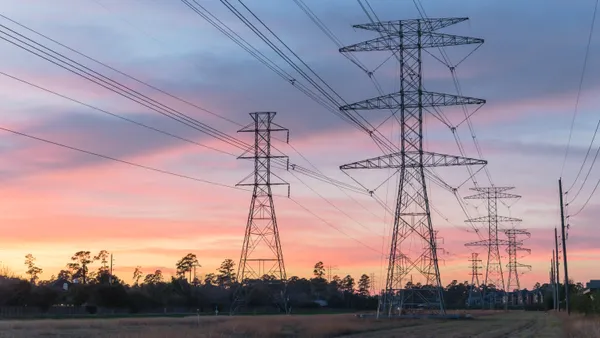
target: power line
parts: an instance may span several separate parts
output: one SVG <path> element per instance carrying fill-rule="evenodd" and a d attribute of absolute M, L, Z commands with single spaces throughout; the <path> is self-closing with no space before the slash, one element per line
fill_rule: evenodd
<path fill-rule="evenodd" d="M 568 216 L 569 217 L 574 217 L 576 216 L 583 211 L 590 201 L 591 199 L 594 195 L 597 189 L 600 185 L 600 181 L 599 179 L 594 188 L 586 201 L 578 211 L 573 214 Z"/>
<path fill-rule="evenodd" d="M 344 235 L 345 236 L 355 241 L 365 247 L 379 254 L 381 254 L 382 253 L 378 250 L 353 237 L 349 235 L 343 231 L 339 228 L 329 222 L 299 203 L 295 199 L 290 197 L 290 200 L 295 203 L 307 212 L 311 214 L 325 224 Z"/>
<path fill-rule="evenodd" d="M 85 58 L 98 64 L 99 64 L 128 78 L 155 90 L 176 100 L 198 109 L 226 121 L 239 126 L 243 126 L 243 125 L 219 114 L 218 114 L 182 98 L 165 91 L 149 83 L 132 76 L 98 60 L 76 50 L 52 38 L 18 22 L 10 18 L 5 16 L 0 13 L 0 17 L 1 17 L 33 33 L 44 38 Z"/>
<path fill-rule="evenodd" d="M 565 193 L 566 195 L 574 187 L 582 171 L 592 147 L 598 130 L 600 126 L 600 119 L 599 121 L 585 156 L 584 160 L 581 165 L 578 173 L 572 185 Z M 595 164 L 599 153 L 600 153 L 600 147 L 597 148 L 594 158 L 582 183 L 575 195 L 571 200 L 566 203 L 569 204 L 573 202 L 578 196 L 584 187 Z"/>
<path fill-rule="evenodd" d="M 4 72 L 0 71 L 0 74 L 30 86 L 65 99 L 89 108 L 140 126 L 163 134 L 168 136 L 212 150 L 218 152 L 232 156 L 238 156 L 234 154 L 220 149 L 205 145 L 200 143 L 168 132 L 142 123 L 128 118 L 97 107 L 67 96 L 43 87 L 17 77 Z"/>
<path fill-rule="evenodd" d="M 12 41 L 0 35 L 0 39 L 4 40 L 28 52 L 46 60 L 66 70 L 137 103 L 158 113 L 188 126 L 228 144 L 243 150 L 247 149 L 249 145 L 205 124 L 193 119 L 188 116 L 153 99 L 131 88 L 101 74 L 67 57 L 62 54 L 19 33 L 5 26 L 0 24 L 0 26 L 44 49 L 48 50 L 68 61 L 65 61 L 15 36 L 0 29 L 0 34 L 3 34 L 19 42 Z"/>
<path fill-rule="evenodd" d="M 237 190 L 248 191 L 248 190 L 241 188 L 227 185 L 207 180 L 176 173 L 161 169 L 154 168 L 149 166 L 143 165 L 109 156 L 94 152 L 71 146 L 34 136 L 25 133 L 2 127 L 0 127 L 1 130 L 17 135 L 49 144 L 91 155 L 101 158 L 121 163 L 155 172 L 192 180 L 218 186 Z"/>
<path fill-rule="evenodd" d="M 65 69 L 118 94 L 143 105 L 157 112 L 157 108 L 176 112 L 183 116 L 188 116 L 146 96 L 83 65 L 50 48 L 38 43 L 3 25 L 0 25 L 15 34 L 74 63 L 82 68 L 77 67 L 70 63 L 60 59 L 4 31 L 2 33 L 22 44 L 3 38 L 2 39 L 12 44 Z M 239 190 L 247 190 L 217 183 L 146 166 L 97 153 L 55 142 L 5 128 L 0 128 L 2 130 L 25 137 L 91 155 L 161 173 Z M 2 74 L 21 82 L 77 103 L 152 130 L 190 142 L 198 143 L 143 124 L 82 102 L 2 72 Z M 106 67 L 140 83 L 144 84 L 162 93 L 198 108 L 235 124 L 241 125 L 194 104 L 179 98 L 147 83 L 137 79 L 103 63 L 91 58 L 44 35 L 36 32 L 38 34 L 76 53 L 101 64 Z M 213 132 L 218 136 L 210 135 L 234 146 L 244 143 L 194 119 L 189 119 Z M 62 65 L 63 63 L 89 76 L 84 75 Z M 23 27 L 28 28 L 0 14 L 3 17 Z M 207 147 L 214 150 L 221 151 L 215 148 Z M 100 83 L 91 79 L 97 79 Z M 148 105 L 139 102 L 147 102 Z M 234 154 L 223 152 L 230 155 Z"/>
<path fill-rule="evenodd" d="M 143 127 L 180 140 L 222 153 L 230 156 L 237 157 L 235 154 L 216 148 L 205 145 L 193 140 L 173 134 L 168 132 L 145 124 L 111 112 L 86 103 L 32 83 L 1 71 L 0 74 L 20 82 L 41 90 L 89 108 Z M 317 174 L 299 166 L 293 165 L 294 170 L 301 174 L 335 186 L 346 194 L 347 194 L 343 189 L 354 191 L 356 193 L 366 194 L 365 192 L 343 182 L 328 178 L 321 173 Z M 275 166 L 280 169 L 287 170 L 286 166 L 282 166 L 280 163 Z M 307 162 L 309 160 L 296 150 Z"/>
<path fill-rule="evenodd" d="M 378 147 L 384 147 L 390 151 L 396 150 L 385 137 L 382 137 L 381 133 L 368 122 L 365 118 L 355 111 L 356 117 L 346 111 L 341 113 L 336 109 L 341 105 L 329 92 L 324 89 L 313 79 L 296 64 L 278 47 L 241 13 L 226 0 L 220 1 L 249 28 L 287 63 L 323 95 L 326 99 L 320 98 L 321 104 L 325 99 L 330 101 L 334 108 L 327 105 L 323 106 L 331 112 L 354 126 L 367 133 L 375 142 Z M 249 9 L 247 10 L 279 41 L 314 74 L 317 74 L 300 58 L 263 22 Z M 196 5 L 195 7 L 189 0 L 182 0 L 187 6 L 206 19 L 206 15 L 202 15 L 200 10 L 196 7 L 199 7 L 206 11 L 197 1 L 192 0 Z M 333 93 L 343 101 L 339 94 L 317 75 L 316 75 Z M 286 81 L 295 86 L 299 82 L 295 79 L 289 79 Z M 309 95 L 314 101 L 316 97 Z M 229 37 L 231 38 L 231 34 L 224 33 Z M 223 32 L 223 28 L 217 27 L 221 31 Z M 250 53 L 256 57 L 255 53 Z M 215 25 L 214 20 L 211 24 Z M 253 46 L 249 47 L 256 50 Z"/>
<path fill-rule="evenodd" d="M 355 219 L 332 202 L 314 189 L 308 185 L 302 180 L 291 172 L 290 172 L 295 178 L 323 200 L 333 207 L 339 212 L 341 213 L 354 222 L 363 228 L 369 231 L 372 231 L 372 229 L 365 225 L 361 222 Z"/>
<path fill-rule="evenodd" d="M 355 124 L 337 111 L 337 106 L 333 106 L 324 99 L 312 91 L 299 81 L 276 64 L 225 24 L 197 2 L 192 0 L 194 4 L 187 0 L 181 0 L 185 5 L 213 26 L 247 52 L 272 71 L 274 72 L 314 101 L 352 125 L 358 128 Z"/>
<path fill-rule="evenodd" d="M 375 217 L 379 217 L 379 216 L 375 214 L 369 209 L 353 197 L 343 189 L 339 186 L 336 185 L 337 188 L 349 198 L 352 200 L 361 207 Z M 320 174 L 324 176 L 324 175 L 312 162 L 296 149 L 293 145 L 289 144 L 290 147 L 301 157 Z M 361 191 L 362 194 L 366 194 L 366 191 Z"/>
<path fill-rule="evenodd" d="M 330 101 L 334 103 L 336 107 L 340 105 L 335 98 L 330 93 L 325 90 L 312 78 L 302 70 L 280 49 L 240 12 L 226 0 L 221 0 L 222 3 L 262 40 L 273 50 L 297 71 L 326 97 Z M 309 66 L 284 42 L 251 10 L 240 0 L 238 2 L 264 27 L 295 57 L 322 83 L 337 97 L 343 100 L 339 94 L 328 84 Z M 343 112 L 341 113 L 364 130 L 369 130 L 364 125 L 355 118 Z"/>
<path fill-rule="evenodd" d="M 596 0 L 593 12 L 592 21 L 590 27 L 587 44 L 585 52 L 584 60 L 577 93 L 574 111 L 569 133 L 568 141 L 562 166 L 560 176 L 562 177 L 564 170 L 565 165 L 568 157 L 574 124 L 578 110 L 580 99 L 581 92 L 584 79 L 585 73 L 587 66 L 588 57 L 592 39 L 598 5 L 600 1 Z"/>
<path fill-rule="evenodd" d="M 0 127 L 1 130 L 17 135 L 56 146 L 90 155 L 139 168 L 177 177 L 226 188 L 248 192 L 248 190 L 241 188 L 207 180 L 156 168 L 109 156 L 94 152 L 71 146 L 61 143 L 30 135 L 25 133 L 2 127 Z M 349 235 L 337 227 L 328 222 L 294 199 L 290 198 L 293 202 L 306 211 L 319 219 L 326 224 L 344 235 L 366 247 L 379 253 L 377 250 L 365 244 L 359 240 Z"/>
<path fill-rule="evenodd" d="M 19 42 L 14 42 L 0 36 L 0 38 L 10 43 L 90 81 L 152 110 L 186 125 L 245 151 L 251 146 L 247 143 L 230 136 L 179 111 L 169 107 L 138 92 L 79 63 L 70 59 L 62 54 L 19 33 L 1 24 L 0 26 L 44 49 L 40 49 L 16 37 L 12 34 L 0 30 L 0 32 Z M 57 44 L 129 78 L 194 107 L 224 119 L 239 126 L 240 124 L 192 103 L 171 94 L 123 72 L 102 62 L 88 56 L 45 35 L 0 14 L 4 18 Z M 355 187 L 348 184 L 331 179 L 321 174 L 309 173 L 300 166 L 295 165 L 299 172 L 306 174 L 314 178 L 333 185 L 342 185 L 346 189 L 364 193 Z M 287 168 L 287 163 L 279 159 L 278 164 L 280 168 Z M 43 50 L 48 50 L 71 62 L 64 61 Z M 77 101 L 59 94 L 59 95 L 72 101 Z M 117 116 L 119 119 L 132 120 Z M 140 125 L 137 121 L 132 123 Z"/>

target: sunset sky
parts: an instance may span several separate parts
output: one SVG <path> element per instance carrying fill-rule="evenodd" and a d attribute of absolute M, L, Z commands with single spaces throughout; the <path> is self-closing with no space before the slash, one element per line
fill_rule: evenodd
<path fill-rule="evenodd" d="M 198 255 L 201 274 L 213 272 L 226 257 L 238 262 L 252 193 L 158 173 L 50 145 L 0 130 L 2 193 L 0 197 L 0 262 L 19 274 L 25 273 L 24 256 L 33 253 L 47 278 L 61 270 L 77 250 L 113 252 L 116 274 L 129 282 L 137 264 L 147 273 L 161 268 L 166 275 L 173 273 L 175 262 L 190 251 Z M 139 79 L 235 122 L 231 123 L 133 81 L 0 17 L 1 38 L 10 28 L 229 135 L 252 143 L 251 134 L 235 132 L 250 121 L 250 111 L 277 111 L 275 122 L 290 129 L 290 145 L 275 140 L 274 145 L 290 157 L 290 161 L 353 185 L 358 185 L 339 170 L 340 165 L 382 154 L 371 139 L 314 102 L 250 55 L 179 1 L 109 0 L 4 0 L 0 14 Z M 520 276 L 524 288 L 547 280 L 555 226 L 560 225 L 558 184 L 581 76 L 594 1 L 498 1 L 464 0 L 459 7 L 448 1 L 422 0 L 428 17 L 470 17 L 469 21 L 448 28 L 445 32 L 486 39 L 483 45 L 456 68 L 463 95 L 486 99 L 488 103 L 470 119 L 495 185 L 516 187 L 510 192 L 524 196 L 509 209 L 501 204 L 499 214 L 524 219 L 519 226 L 532 232 L 523 245 L 533 251 L 519 260 L 533 267 Z M 253 170 L 252 163 L 151 131 L 41 90 L 6 76 L 13 76 L 102 109 L 236 155 L 240 150 L 178 123 L 73 74 L 0 39 L 0 92 L 2 112 L 0 126 L 131 162 L 233 187 Z M 387 255 L 391 217 L 369 196 L 345 191 L 311 178 L 278 170 L 278 174 L 291 184 L 291 201 L 285 188 L 275 188 L 275 203 L 288 275 L 308 276 L 317 260 L 336 267 L 335 275 L 374 273 L 378 282 L 385 278 L 382 251 Z M 349 103 L 379 95 L 367 75 L 338 52 L 338 48 L 293 1 L 251 0 L 243 2 Z M 469 279 L 471 250 L 463 244 L 480 239 L 464 222 L 466 218 L 453 194 L 433 186 L 430 193 L 434 226 L 442 239 L 441 270 L 443 284 Z M 572 186 L 598 121 L 600 78 L 600 35 L 597 28 L 591 42 L 567 164 L 562 175 L 565 191 Z M 600 191 L 583 211 L 569 220 L 568 252 L 571 279 L 584 282 L 599 278 L 600 236 L 596 222 L 600 215 Z M 370 22 L 358 3 L 350 0 L 304 1 L 346 46 L 378 36 L 373 32 L 354 30 L 350 25 Z M 199 3 L 292 75 L 294 71 L 217 0 Z M 429 151 L 460 155 L 450 129 L 434 119 L 426 118 L 426 146 Z M 427 90 L 457 94 L 448 68 L 428 56 L 423 64 Z M 412 1 L 370 0 L 380 20 L 412 19 L 420 17 Z M 374 73 L 386 93 L 398 88 L 397 62 L 388 61 Z M 583 205 L 600 177 L 600 170 L 595 166 L 579 196 L 567 208 L 573 214 Z M 387 177 L 387 170 L 350 172 L 353 178 L 372 189 Z M 468 176 L 465 167 L 438 170 L 451 186 L 459 186 Z M 465 123 L 457 129 L 468 157 L 478 157 L 469 129 Z M 362 53 L 355 55 L 372 70 L 388 58 L 389 53 Z M 471 52 L 472 46 L 447 48 L 454 64 Z M 395 188 L 393 183 L 377 190 L 377 196 L 392 206 Z M 484 215 L 485 201 L 469 201 L 470 216 Z M 390 114 L 383 111 L 364 111 L 370 121 L 381 122 Z M 446 110 L 454 124 L 461 121 L 462 110 Z M 480 185 L 490 185 L 483 170 L 475 177 Z M 472 195 L 470 182 L 459 188 L 462 196 Z M 566 199 L 578 191 L 588 166 Z M 504 266 L 508 255 L 502 247 Z"/>

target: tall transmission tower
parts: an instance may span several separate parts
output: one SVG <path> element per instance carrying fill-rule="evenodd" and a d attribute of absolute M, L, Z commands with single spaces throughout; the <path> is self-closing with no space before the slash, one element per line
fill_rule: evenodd
<path fill-rule="evenodd" d="M 526 248 L 521 247 L 523 241 L 517 239 L 517 236 L 526 236 L 530 238 L 530 234 L 527 230 L 511 228 L 512 229 L 505 229 L 504 232 L 508 239 L 508 244 L 507 251 L 509 255 L 509 263 L 506 265 L 509 270 L 509 275 L 507 281 L 507 292 L 513 295 L 513 304 L 515 299 L 514 297 L 513 290 L 519 290 L 518 304 L 520 302 L 520 285 L 518 268 L 524 268 L 531 269 L 531 266 L 519 263 L 517 255 L 519 251 L 524 251 L 531 254 L 531 250 Z"/>
<path fill-rule="evenodd" d="M 434 229 L 431 220 L 429 200 L 427 193 L 425 175 L 430 172 L 429 168 L 443 166 L 486 165 L 487 161 L 423 151 L 423 111 L 428 112 L 428 108 L 470 104 L 484 104 L 485 100 L 468 97 L 425 91 L 423 86 L 422 67 L 422 53 L 427 48 L 484 43 L 483 39 L 444 34 L 436 31 L 445 27 L 468 20 L 468 18 L 433 18 L 378 22 L 356 25 L 352 27 L 378 32 L 380 37 L 339 49 L 341 53 L 369 51 L 390 51 L 400 63 L 400 91 L 339 107 L 341 111 L 372 110 L 381 109 L 393 111 L 399 125 L 400 151 L 340 166 L 340 170 L 359 169 L 395 169 L 400 174 L 391 242 L 382 312 L 392 316 L 398 309 L 400 314 L 417 309 L 425 309 L 432 313 L 445 314 L 445 310 Z M 422 286 L 405 288 L 407 278 L 415 270 Z M 376 128 L 369 132 L 377 132 Z"/>
<path fill-rule="evenodd" d="M 479 194 L 465 197 L 465 199 L 486 199 L 488 202 L 488 215 L 468 220 L 465 222 L 482 222 L 488 224 L 488 238 L 483 240 L 464 244 L 469 247 L 476 246 L 483 246 L 488 248 L 484 285 L 484 301 L 489 302 L 490 307 L 494 307 L 498 300 L 495 292 L 487 294 L 486 299 L 486 292 L 489 284 L 493 284 L 497 291 L 506 291 L 502 269 L 499 245 L 509 245 L 509 241 L 499 239 L 498 234 L 498 227 L 500 222 L 520 222 L 520 219 L 509 217 L 499 216 L 497 206 L 498 199 L 515 198 L 520 198 L 520 196 L 504 192 L 515 188 L 513 187 L 477 187 L 470 190 L 479 191 Z"/>
<path fill-rule="evenodd" d="M 237 186 L 253 186 L 253 191 L 237 275 L 241 284 L 235 292 L 231 312 L 235 313 L 246 304 L 247 295 L 258 282 L 267 283 L 271 292 L 271 302 L 281 310 L 287 311 L 286 274 L 272 194 L 272 186 L 283 185 L 288 186 L 288 194 L 290 185 L 271 171 L 271 160 L 277 158 L 283 158 L 287 160 L 287 156 L 281 155 L 273 155 L 271 147 L 271 132 L 286 132 L 289 142 L 289 130 L 274 123 L 275 112 L 250 112 L 253 122 L 237 132 L 254 132 L 254 145 L 244 152 L 238 159 L 252 159 L 254 163 L 254 171 L 241 181 Z"/>
<path fill-rule="evenodd" d="M 481 295 L 480 291 L 480 286 L 481 286 L 479 278 L 481 275 L 480 269 L 482 268 L 481 264 L 482 260 L 478 258 L 479 254 L 477 253 L 472 253 L 470 261 L 471 263 L 471 286 L 469 292 L 468 300 L 467 304 L 469 307 L 472 306 L 475 301 L 474 295 L 476 294 Z M 479 300 L 482 301 L 482 299 Z M 480 298 L 482 297 L 477 297 Z"/>

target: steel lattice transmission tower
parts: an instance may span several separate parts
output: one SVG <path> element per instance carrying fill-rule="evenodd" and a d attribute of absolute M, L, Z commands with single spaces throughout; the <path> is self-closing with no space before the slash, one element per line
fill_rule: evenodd
<path fill-rule="evenodd" d="M 287 312 L 286 291 L 286 273 L 284 263 L 271 187 L 278 185 L 287 185 L 289 194 L 289 185 L 271 171 L 271 160 L 276 158 L 289 160 L 286 155 L 273 155 L 271 145 L 271 132 L 286 132 L 289 142 L 289 130 L 274 123 L 275 112 L 250 112 L 253 122 L 237 132 L 254 132 L 254 145 L 242 154 L 238 159 L 250 159 L 254 161 L 254 171 L 241 181 L 237 186 L 252 186 L 253 190 L 242 249 L 238 268 L 237 277 L 241 284 L 235 293 L 231 311 L 233 314 L 246 304 L 247 295 L 254 285 L 259 281 L 268 285 L 271 290 L 271 302 Z"/>
<path fill-rule="evenodd" d="M 481 264 L 482 260 L 478 258 L 479 254 L 477 253 L 472 253 L 470 261 L 471 263 L 471 285 L 468 298 L 467 304 L 470 308 L 474 301 L 474 294 L 480 294 L 480 286 L 481 286 L 479 278 L 482 274 L 478 270 L 482 268 Z"/>
<path fill-rule="evenodd" d="M 498 234 L 498 224 L 504 222 L 520 222 L 520 219 L 502 216 L 499 216 L 497 207 L 498 199 L 516 198 L 520 198 L 521 196 L 504 192 L 515 188 L 513 187 L 477 187 L 470 190 L 479 191 L 479 194 L 465 197 L 465 199 L 485 199 L 488 203 L 488 215 L 481 217 L 467 220 L 466 222 L 480 222 L 488 224 L 488 238 L 483 240 L 464 244 L 469 247 L 476 246 L 483 246 L 488 248 L 484 285 L 484 300 L 489 283 L 493 284 L 497 290 L 505 291 L 505 284 L 502 269 L 500 251 L 499 249 L 500 245 L 508 245 L 509 241 L 499 239 Z M 489 295 L 488 299 L 491 308 L 497 301 L 495 293 Z"/>
<path fill-rule="evenodd" d="M 531 250 L 526 248 L 521 247 L 523 241 L 517 239 L 517 236 L 526 236 L 530 239 L 530 234 L 527 230 L 511 228 L 504 230 L 504 232 L 508 239 L 508 244 L 507 251 L 509 255 L 509 263 L 506 265 L 509 270 L 509 275 L 507 281 L 507 292 L 512 293 L 515 289 L 520 291 L 519 273 L 517 269 L 522 268 L 531 269 L 531 266 L 519 263 L 517 255 L 519 251 L 524 251 L 531 254 Z"/>
<path fill-rule="evenodd" d="M 341 53 L 372 51 L 386 51 L 394 53 L 400 64 L 400 91 L 340 107 L 340 111 L 382 109 L 394 111 L 400 124 L 400 150 L 383 156 L 343 165 L 339 169 L 397 169 L 400 175 L 384 296 L 383 311 L 391 316 L 393 309 L 407 310 L 424 307 L 433 312 L 444 314 L 443 287 L 441 283 L 435 236 L 431 220 L 429 201 L 426 187 L 425 174 L 430 167 L 447 166 L 486 165 L 487 161 L 423 151 L 423 118 L 427 108 L 471 104 L 484 104 L 485 100 L 475 98 L 425 91 L 423 87 L 422 68 L 422 52 L 427 48 L 484 43 L 483 39 L 452 35 L 436 32 L 442 28 L 464 21 L 469 18 L 440 18 L 391 21 L 357 25 L 352 27 L 378 32 L 380 37 L 342 48 Z M 407 282 L 413 271 L 422 279 L 421 287 L 405 288 L 403 283 Z M 418 247 L 414 252 L 409 251 L 409 244 Z"/>

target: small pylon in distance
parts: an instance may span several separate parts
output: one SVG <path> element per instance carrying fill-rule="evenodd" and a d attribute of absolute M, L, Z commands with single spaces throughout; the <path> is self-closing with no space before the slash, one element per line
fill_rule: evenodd
<path fill-rule="evenodd" d="M 488 201 L 488 215 L 472 219 L 466 220 L 468 223 L 479 222 L 488 224 L 488 238 L 483 240 L 464 244 L 468 247 L 473 247 L 482 246 L 487 248 L 487 259 L 485 269 L 484 288 L 483 292 L 484 302 L 481 306 L 489 305 L 490 308 L 494 308 L 498 303 L 506 302 L 502 297 L 498 297 L 498 291 L 506 292 L 499 247 L 501 245 L 508 245 L 509 241 L 499 239 L 498 234 L 498 229 L 499 223 L 506 222 L 520 222 L 521 219 L 499 216 L 497 206 L 498 199 L 515 198 L 520 198 L 521 196 L 504 192 L 515 188 L 513 187 L 477 187 L 471 189 L 479 192 L 479 194 L 465 197 L 465 199 L 484 199 Z M 496 290 L 488 292 L 489 285 L 493 285 Z"/>

